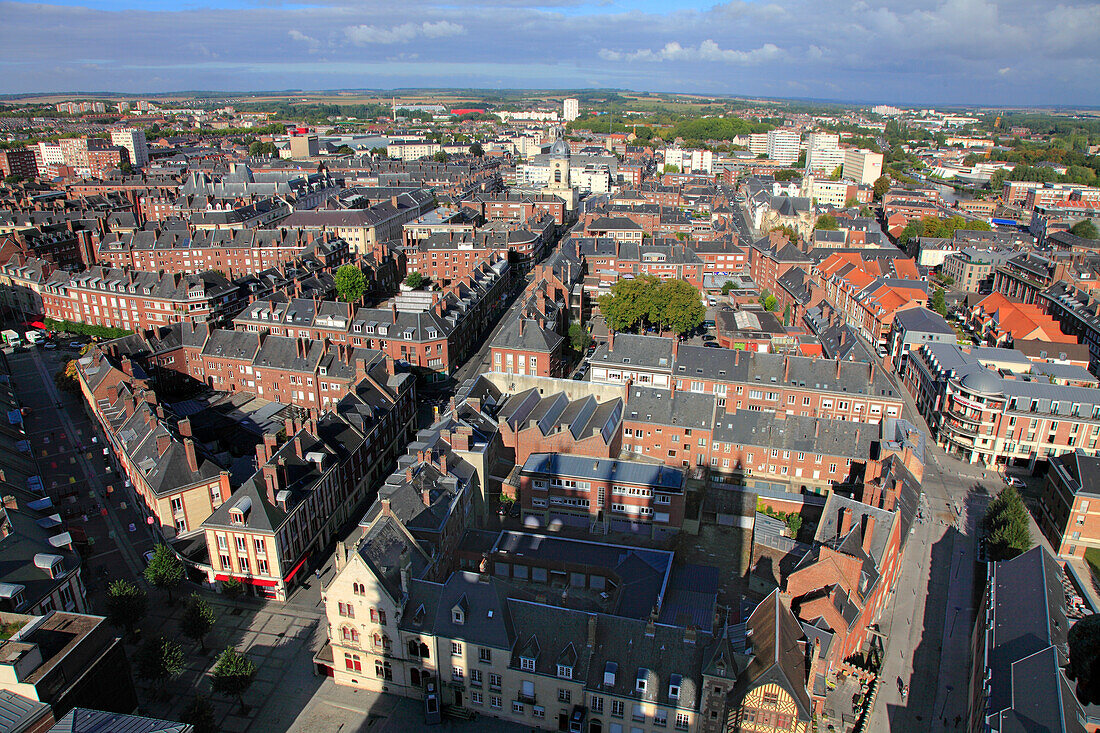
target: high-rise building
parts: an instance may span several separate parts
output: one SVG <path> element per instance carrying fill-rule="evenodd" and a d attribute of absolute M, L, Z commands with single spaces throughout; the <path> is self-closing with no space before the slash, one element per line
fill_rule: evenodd
<path fill-rule="evenodd" d="M 819 132 L 810 134 L 807 145 L 806 169 L 811 172 L 821 172 L 830 175 L 835 169 L 843 164 L 843 152 L 839 147 L 839 135 L 834 133 L 826 133 Z"/>
<path fill-rule="evenodd" d="M 310 134 L 306 135 L 292 135 L 290 138 L 290 146 L 291 158 L 297 159 L 315 157 L 319 154 L 319 144 L 317 135 Z"/>
<path fill-rule="evenodd" d="M 130 162 L 135 167 L 142 167 L 148 164 L 149 160 L 145 130 L 132 128 L 111 131 L 111 138 L 112 144 L 125 148 L 129 153 Z"/>
<path fill-rule="evenodd" d="M 787 164 L 795 162 L 799 156 L 800 137 L 798 133 L 790 130 L 782 129 L 777 129 L 767 132 L 767 152 L 768 158 L 781 164 Z"/>
<path fill-rule="evenodd" d="M 843 176 L 859 184 L 870 185 L 882 174 L 883 155 L 869 150 L 853 149 L 844 150 Z"/>
<path fill-rule="evenodd" d="M 567 122 L 575 120 L 579 117 L 579 100 L 575 98 L 566 98 L 563 102 L 563 119 Z"/>
<path fill-rule="evenodd" d="M 748 147 L 750 152 L 755 155 L 768 154 L 768 141 L 769 137 L 768 133 L 756 133 L 750 135 Z"/>

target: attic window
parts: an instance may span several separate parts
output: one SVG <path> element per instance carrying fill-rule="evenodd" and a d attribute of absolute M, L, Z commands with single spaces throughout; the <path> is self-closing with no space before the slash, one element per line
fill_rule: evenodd
<path fill-rule="evenodd" d="M 557 664 L 557 677 L 565 679 L 572 679 L 573 675 L 573 668 L 567 665 Z"/>
<path fill-rule="evenodd" d="M 535 671 L 535 659 L 528 657 L 520 657 L 521 669 L 523 671 Z"/>
<path fill-rule="evenodd" d="M 605 687 L 614 687 L 616 680 L 617 666 L 616 662 L 610 661 L 606 663 L 604 672 L 603 683 Z"/>
<path fill-rule="evenodd" d="M 644 668 L 639 668 L 636 680 L 636 692 L 644 694 L 646 693 L 648 684 L 647 680 L 648 674 L 648 670 Z"/>
<path fill-rule="evenodd" d="M 679 699 L 682 679 L 681 675 L 673 674 L 670 679 L 669 691 L 668 696 L 670 700 L 675 701 Z"/>

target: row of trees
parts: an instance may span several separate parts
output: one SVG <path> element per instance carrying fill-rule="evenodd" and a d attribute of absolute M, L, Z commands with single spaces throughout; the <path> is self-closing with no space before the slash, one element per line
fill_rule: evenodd
<path fill-rule="evenodd" d="M 181 644 L 161 634 L 155 634 L 142 641 L 135 656 L 135 663 L 140 676 L 151 683 L 158 695 L 162 694 L 167 683 L 181 675 L 185 668 L 185 654 Z M 144 589 L 129 580 L 117 579 L 108 586 L 106 599 L 108 620 L 132 638 L 136 627 L 145 616 L 148 606 L 148 597 Z M 256 673 L 256 666 L 247 656 L 231 646 L 220 653 L 211 674 L 211 683 L 215 692 L 237 700 L 243 712 L 245 708 L 243 696 L 251 684 Z M 157 546 L 143 575 L 151 585 L 168 593 L 169 605 L 174 602 L 173 593 L 185 576 L 183 564 L 166 544 Z M 207 653 L 205 639 L 215 626 L 216 616 L 210 604 L 199 594 L 193 593 L 185 600 L 180 625 L 182 634 L 198 643 L 203 657 Z M 185 721 L 195 726 L 196 731 L 216 731 L 209 702 L 199 695 L 185 713 Z M 241 587 L 236 583 L 227 595 L 239 595 Z"/>
<path fill-rule="evenodd" d="M 983 518 L 983 527 L 986 544 L 986 551 L 990 559 L 994 561 L 1009 560 L 1028 550 L 1032 545 L 1029 527 L 1029 513 L 1015 486 L 1007 486 L 989 505 Z"/>
<path fill-rule="evenodd" d="M 653 276 L 646 275 L 633 279 L 619 281 L 612 286 L 611 293 L 600 298 L 599 304 L 610 328 L 615 331 L 634 331 L 641 328 L 652 327 L 662 331 L 670 330 L 679 334 L 687 333 L 698 327 L 705 318 L 705 311 L 699 290 L 683 280 L 661 280 Z"/>
<path fill-rule="evenodd" d="M 903 247 L 912 237 L 928 237 L 951 238 L 956 230 L 990 231 L 990 225 L 983 221 L 967 221 L 963 217 L 956 215 L 942 219 L 932 216 L 927 216 L 909 222 L 898 237 L 897 243 L 899 247 Z"/>

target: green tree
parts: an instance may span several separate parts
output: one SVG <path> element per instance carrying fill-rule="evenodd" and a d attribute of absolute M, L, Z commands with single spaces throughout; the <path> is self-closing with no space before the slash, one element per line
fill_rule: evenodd
<path fill-rule="evenodd" d="M 243 596 L 244 591 L 244 587 L 239 579 L 231 577 L 226 580 L 221 582 L 221 588 L 222 592 L 229 600 L 234 602 Z"/>
<path fill-rule="evenodd" d="M 191 725 L 194 733 L 217 733 L 219 729 L 215 720 L 213 707 L 207 697 L 197 693 L 183 711 L 180 718 L 181 722 Z"/>
<path fill-rule="evenodd" d="M 933 292 L 929 300 L 929 308 L 942 316 L 946 316 L 947 312 L 944 289 L 942 288 L 936 288 Z"/>
<path fill-rule="evenodd" d="M 662 172 L 668 174 L 680 173 L 681 171 L 680 167 L 674 164 L 664 164 Z"/>
<path fill-rule="evenodd" d="M 828 230 L 835 231 L 839 229 L 837 221 L 835 217 L 829 214 L 822 214 L 816 219 L 815 228 L 819 230 Z"/>
<path fill-rule="evenodd" d="M 874 218 L 874 211 L 871 207 L 864 205 L 866 206 L 861 207 L 860 212 L 860 216 L 865 217 Z"/>
<path fill-rule="evenodd" d="M 432 155 L 432 160 L 440 163 L 446 163 L 448 159 L 447 153 L 441 150 Z"/>
<path fill-rule="evenodd" d="M 366 291 L 366 278 L 361 269 L 356 265 L 349 263 L 341 266 L 337 271 L 335 277 L 335 285 L 338 297 L 346 303 L 358 303 L 363 297 Z"/>
<path fill-rule="evenodd" d="M 185 572 L 183 564 L 173 551 L 165 544 L 158 544 L 153 555 L 144 571 L 144 578 L 155 587 L 167 591 L 169 598 L 169 604 L 173 603 L 173 591 L 183 579 Z"/>
<path fill-rule="evenodd" d="M 1087 219 L 1083 219 L 1072 226 L 1069 230 L 1070 233 L 1081 238 L 1093 240 L 1100 239 L 1100 234 L 1091 220 Z"/>
<path fill-rule="evenodd" d="M 778 310 L 778 299 L 772 294 L 768 293 L 762 297 L 762 304 L 765 310 L 769 312 L 774 312 Z"/>
<path fill-rule="evenodd" d="M 656 297 L 652 299 L 651 320 L 663 330 L 669 329 L 678 334 L 685 334 L 697 328 L 705 318 L 706 309 L 702 301 L 700 291 L 684 280 L 666 280 L 657 287 Z"/>
<path fill-rule="evenodd" d="M 470 145 L 469 150 L 470 155 L 477 157 L 481 157 L 484 156 L 484 150 L 480 142 L 475 142 Z"/>
<path fill-rule="evenodd" d="M 732 290 L 739 289 L 739 286 L 734 282 L 730 280 L 726 280 L 723 284 L 721 289 L 722 295 L 728 295 Z"/>
<path fill-rule="evenodd" d="M 797 230 L 792 225 L 780 225 L 772 228 L 770 231 L 780 232 L 784 234 L 792 244 L 798 245 L 799 237 Z"/>
<path fill-rule="evenodd" d="M 874 181 L 873 186 L 874 201 L 881 201 L 885 195 L 890 190 L 891 182 L 889 175 L 882 175 Z"/>
<path fill-rule="evenodd" d="M 785 326 L 791 326 L 792 309 L 789 303 L 784 307 L 783 322 Z"/>
<path fill-rule="evenodd" d="M 132 635 L 136 625 L 145 616 L 148 601 L 146 592 L 133 583 L 123 579 L 114 580 L 108 587 L 106 602 L 108 620 L 116 627 L 125 629 L 127 633 Z"/>
<path fill-rule="evenodd" d="M 234 697 L 238 700 L 242 713 L 246 711 L 243 696 L 250 686 L 257 671 L 254 663 L 245 655 L 231 646 L 223 651 L 214 667 L 211 680 L 214 691 L 229 697 Z"/>
<path fill-rule="evenodd" d="M 797 538 L 800 529 L 803 523 L 802 517 L 798 514 L 793 512 L 787 515 L 786 519 L 786 523 L 791 533 L 792 537 Z"/>
<path fill-rule="evenodd" d="M 1076 680 L 1076 695 L 1079 701 L 1086 705 L 1100 703 L 1100 614 L 1091 614 L 1075 622 L 1068 632 L 1069 666 L 1066 671 L 1069 678 Z"/>
<path fill-rule="evenodd" d="M 199 642 L 201 651 L 205 654 L 205 636 L 213 629 L 216 619 L 214 612 L 206 600 L 195 592 L 188 598 L 180 624 L 182 632 L 187 636 Z"/>
<path fill-rule="evenodd" d="M 652 309 L 658 283 L 657 278 L 646 274 L 637 278 L 626 280 L 620 280 L 613 285 L 610 292 L 599 299 L 600 310 L 605 317 L 610 328 L 615 331 L 630 331 L 644 324 Z"/>
<path fill-rule="evenodd" d="M 335 151 L 337 155 L 354 155 L 354 150 L 350 146 L 346 145 L 342 145 Z"/>
<path fill-rule="evenodd" d="M 1030 535 L 1028 510 L 1015 487 L 1007 486 L 989 505 L 983 518 L 983 527 L 986 533 L 986 545 L 989 558 L 995 561 L 1011 559 L 1030 548 L 1032 543 Z"/>
<path fill-rule="evenodd" d="M 573 351 L 577 353 L 584 353 L 592 341 L 586 329 L 580 323 L 574 323 L 569 326 L 568 334 L 570 346 Z"/>
<path fill-rule="evenodd" d="M 835 168 L 830 175 L 830 180 L 835 181 L 840 180 L 843 176 L 843 166 L 841 165 Z"/>
<path fill-rule="evenodd" d="M 801 150 L 797 159 L 795 165 L 799 167 L 805 167 L 807 159 L 807 150 Z"/>
<path fill-rule="evenodd" d="M 410 272 L 405 280 L 405 285 L 411 288 L 416 289 L 422 287 L 426 279 L 422 274 L 417 271 Z"/>
<path fill-rule="evenodd" d="M 847 208 L 853 208 L 859 206 L 859 200 L 854 196 L 850 196 L 845 200 L 844 207 Z"/>
<path fill-rule="evenodd" d="M 802 172 L 798 170 L 788 169 L 784 169 L 774 172 L 774 178 L 777 181 L 784 182 L 801 178 Z"/>
<path fill-rule="evenodd" d="M 124 161 L 120 164 L 119 169 L 122 174 L 129 174 L 133 172 L 134 168 L 133 164 L 129 161 Z"/>
<path fill-rule="evenodd" d="M 139 675 L 153 684 L 158 691 L 162 690 L 164 685 L 168 680 L 178 677 L 184 669 L 184 656 L 181 646 L 163 636 L 159 635 L 147 639 L 142 643 L 138 650 L 136 659 Z"/>

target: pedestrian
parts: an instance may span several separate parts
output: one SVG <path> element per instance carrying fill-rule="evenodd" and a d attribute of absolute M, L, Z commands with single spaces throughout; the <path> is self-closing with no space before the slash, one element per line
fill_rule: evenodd
<path fill-rule="evenodd" d="M 315 569 L 315 576 L 319 581 L 321 578 L 321 572 L 320 568 L 316 568 L 318 569 Z"/>

